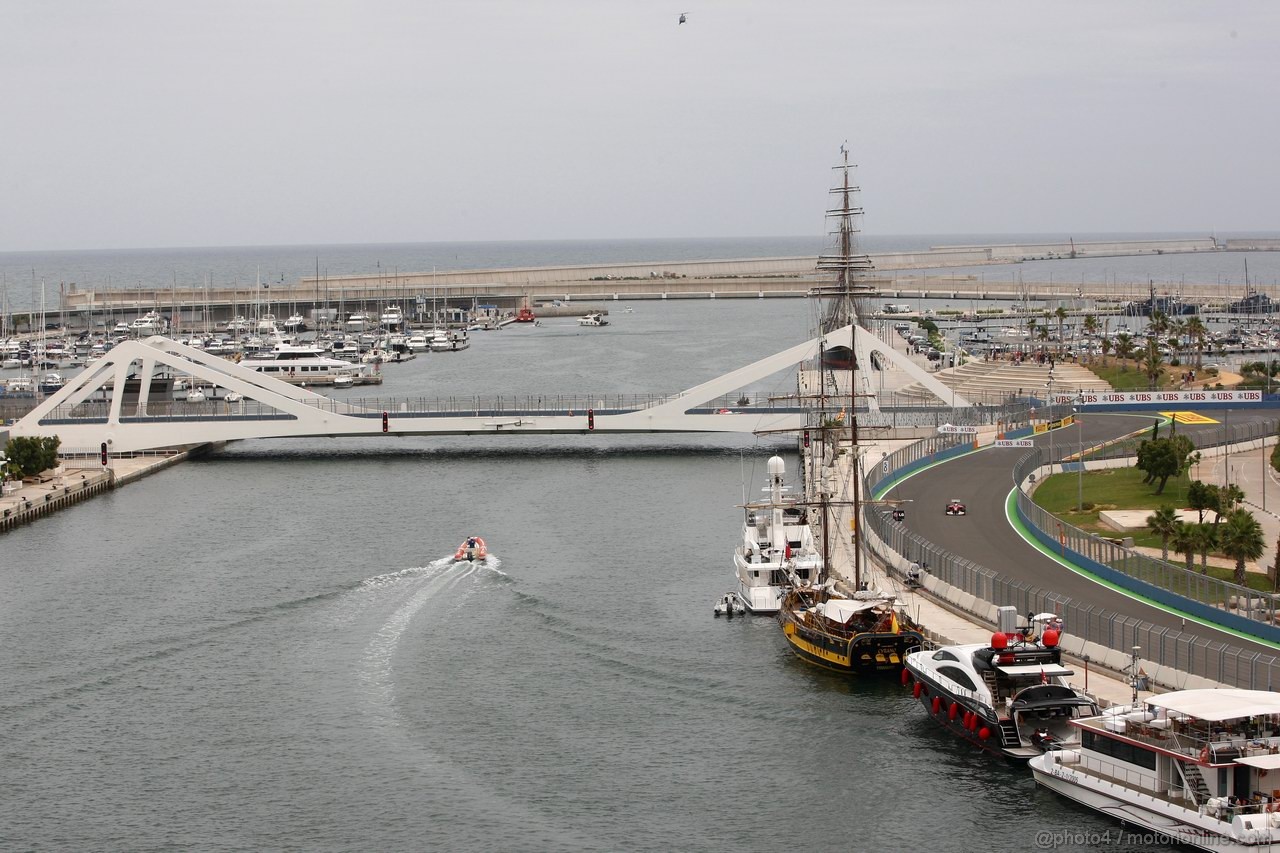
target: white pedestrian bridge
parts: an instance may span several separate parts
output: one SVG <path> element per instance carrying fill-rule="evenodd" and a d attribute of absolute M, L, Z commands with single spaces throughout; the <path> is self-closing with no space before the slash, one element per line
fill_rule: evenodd
<path fill-rule="evenodd" d="M 9 428 L 11 436 L 58 436 L 64 448 L 97 448 L 103 443 L 114 453 L 256 438 L 394 435 L 716 432 L 745 433 L 803 429 L 816 401 L 756 399 L 742 405 L 740 388 L 819 355 L 820 347 L 849 346 L 855 336 L 860 359 L 873 349 L 892 359 L 899 355 L 867 331 L 846 326 L 674 395 L 499 395 L 435 400 L 415 399 L 341 400 L 327 397 L 160 336 L 121 343 Z M 154 378 L 187 375 L 194 385 L 217 389 L 223 395 L 197 405 L 150 397 Z M 916 379 L 935 385 L 939 398 L 953 393 L 912 362 L 899 362 Z M 232 391 L 241 398 L 233 404 L 224 399 Z"/>

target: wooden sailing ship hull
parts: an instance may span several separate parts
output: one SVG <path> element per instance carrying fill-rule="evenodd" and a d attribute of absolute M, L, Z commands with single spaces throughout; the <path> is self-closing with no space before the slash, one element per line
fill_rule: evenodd
<path fill-rule="evenodd" d="M 877 631 L 864 631 L 845 636 L 834 634 L 804 623 L 785 611 L 780 614 L 784 637 L 795 654 L 807 662 L 835 672 L 848 675 L 895 674 L 901 672 L 906 653 L 923 645 L 923 636 L 915 629 L 904 629 L 897 632 Z"/>

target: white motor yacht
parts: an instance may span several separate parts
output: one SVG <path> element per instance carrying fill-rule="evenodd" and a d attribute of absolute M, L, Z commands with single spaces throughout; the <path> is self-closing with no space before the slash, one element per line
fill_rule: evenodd
<path fill-rule="evenodd" d="M 443 329 L 438 329 L 433 332 L 429 342 L 429 347 L 432 352 L 441 352 L 453 350 L 452 342 L 447 331 Z"/>
<path fill-rule="evenodd" d="M 335 384 L 338 376 L 349 375 L 354 379 L 362 375 L 362 368 L 344 360 L 328 357 L 315 345 L 300 345 L 277 343 L 272 349 L 241 361 L 240 365 L 285 381 L 304 385 Z"/>
<path fill-rule="evenodd" d="M 35 390 L 35 382 L 31 377 L 23 375 L 11 378 L 5 384 L 5 391 L 8 396 L 30 396 L 34 394 Z"/>
<path fill-rule="evenodd" d="M 57 372 L 49 372 L 40 377 L 39 384 L 39 388 L 40 392 L 47 395 L 55 393 L 60 390 L 67 384 L 67 380 Z"/>
<path fill-rule="evenodd" d="M 398 329 L 403 326 L 404 320 L 403 313 L 399 305 L 388 305 L 384 309 L 380 317 L 380 324 L 385 328 L 390 329 Z"/>
<path fill-rule="evenodd" d="M 1066 679 L 1075 672 L 1061 663 L 1061 623 L 1053 613 L 1038 614 L 1020 627 L 1016 608 L 1005 606 L 997 609 L 999 624 L 989 644 L 981 643 L 949 646 L 907 654 L 904 661 L 907 683 L 914 681 L 913 693 L 936 722 L 978 747 L 1015 761 L 1024 761 L 1048 749 L 1079 743 L 1070 721 L 1098 714 L 1095 700 L 1072 688 Z"/>
<path fill-rule="evenodd" d="M 789 574 L 804 584 L 816 580 L 822 568 L 822 558 L 802 507 L 786 496 L 787 490 L 784 484 L 785 462 L 780 456 L 772 456 L 766 464 L 769 484 L 765 487 L 766 501 L 746 504 L 741 544 L 736 548 L 733 559 L 738 583 L 737 595 L 752 613 L 778 613 L 784 593 L 790 582 Z"/>
<path fill-rule="evenodd" d="M 1028 762 L 1037 784 L 1133 827 L 1139 827 L 1180 844 L 1207 851 L 1254 851 L 1280 844 L 1280 787 L 1269 774 L 1280 770 L 1280 694 L 1270 690 L 1214 688 L 1171 691 L 1128 705 L 1109 708 L 1096 717 L 1070 721 L 1080 734 L 1077 747 L 1050 750 Z"/>
<path fill-rule="evenodd" d="M 150 335 L 159 333 L 163 327 L 163 321 L 158 312 L 151 311 L 137 318 L 129 324 L 128 331 L 133 334 L 140 335 Z"/>
<path fill-rule="evenodd" d="M 408 337 L 407 344 L 410 351 L 415 352 L 422 352 L 429 349 L 429 339 L 425 334 L 417 333 Z"/>
<path fill-rule="evenodd" d="M 599 312 L 592 312 L 578 319 L 577 323 L 581 326 L 596 327 L 600 327 L 608 325 L 609 321 L 605 318 L 603 314 Z"/>

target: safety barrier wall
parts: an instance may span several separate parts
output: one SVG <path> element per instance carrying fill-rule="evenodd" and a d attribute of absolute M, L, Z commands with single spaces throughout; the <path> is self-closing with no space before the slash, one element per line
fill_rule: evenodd
<path fill-rule="evenodd" d="M 1223 642 L 1216 642 L 1170 627 L 1163 627 L 1096 606 L 1089 605 L 1027 583 L 1017 581 L 942 548 L 895 522 L 883 506 L 864 507 L 863 520 L 867 546 L 887 566 L 900 573 L 914 561 L 927 571 L 925 587 L 950 590 L 949 603 L 989 622 L 995 605 L 1012 605 L 1021 613 L 1054 612 L 1062 617 L 1069 633 L 1063 647 L 1073 654 L 1090 656 L 1100 664 L 1121 672 L 1128 664 L 1134 647 L 1140 647 L 1141 663 L 1156 682 L 1179 687 L 1207 687 L 1219 683 L 1252 689 L 1280 688 L 1280 659 L 1274 656 L 1248 652 Z M 865 482 L 868 494 L 877 494 L 921 466 L 920 460 L 934 450 L 911 445 L 886 457 L 883 464 L 867 471 Z"/>
<path fill-rule="evenodd" d="M 1214 578 L 1172 563 L 1145 555 L 1063 522 L 1036 504 L 1024 486 L 1046 464 L 1042 450 L 1036 449 L 1025 455 L 1014 467 L 1015 497 L 1018 516 L 1034 536 L 1052 551 L 1127 590 L 1223 627 L 1275 642 L 1280 642 L 1280 629 L 1276 624 L 1277 598 L 1222 579 Z"/>

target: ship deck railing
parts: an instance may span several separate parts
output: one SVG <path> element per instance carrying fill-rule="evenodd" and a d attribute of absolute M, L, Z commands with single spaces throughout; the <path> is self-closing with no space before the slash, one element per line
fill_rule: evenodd
<path fill-rule="evenodd" d="M 1126 723 L 1123 730 L 1108 727 L 1107 723 L 1118 718 L 1105 714 L 1081 720 L 1082 725 L 1107 734 L 1112 734 L 1212 764 L 1228 764 L 1236 758 L 1280 753 L 1280 733 L 1267 729 L 1248 729 L 1238 732 L 1227 729 L 1212 731 L 1201 723 L 1175 719 L 1136 720 L 1120 717 Z"/>
<path fill-rule="evenodd" d="M 1181 788 L 1173 788 L 1177 793 L 1172 793 L 1168 790 L 1153 790 L 1145 786 L 1150 777 L 1150 773 L 1143 774 L 1135 770 L 1130 770 L 1121 764 L 1087 755 L 1078 751 L 1079 760 L 1076 764 L 1060 765 L 1065 768 L 1079 770 L 1094 778 L 1123 789 L 1126 793 L 1124 797 L 1145 797 L 1194 810 L 1198 808 L 1194 797 Z"/>

